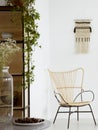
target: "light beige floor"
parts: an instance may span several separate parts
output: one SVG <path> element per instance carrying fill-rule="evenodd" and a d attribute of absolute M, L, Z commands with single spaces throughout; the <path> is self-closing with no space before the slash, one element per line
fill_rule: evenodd
<path fill-rule="evenodd" d="M 44 130 L 98 130 L 98 123 L 97 123 L 96 127 L 92 119 L 81 119 L 78 121 L 75 119 L 71 119 L 70 123 L 70 127 L 71 128 L 67 129 L 67 120 L 65 119 L 57 119 L 55 123 L 56 124 L 52 124 L 51 127 L 50 127 Z M 97 119 L 96 122 L 98 122 L 98 121 Z"/>

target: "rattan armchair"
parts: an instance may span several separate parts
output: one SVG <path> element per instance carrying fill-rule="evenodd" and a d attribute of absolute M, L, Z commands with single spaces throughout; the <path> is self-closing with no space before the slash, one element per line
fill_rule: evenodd
<path fill-rule="evenodd" d="M 53 123 L 55 123 L 58 113 L 68 113 L 68 119 L 67 128 L 69 128 L 70 120 L 70 115 L 73 113 L 77 113 L 77 119 L 79 122 L 79 113 L 91 113 L 94 121 L 95 126 L 96 125 L 96 121 L 93 113 L 92 108 L 90 103 L 94 100 L 94 95 L 93 91 L 89 90 L 86 90 L 86 92 L 83 88 L 84 71 L 84 69 L 82 68 L 78 68 L 70 71 L 62 72 L 54 72 L 49 70 L 50 79 L 51 79 L 54 90 L 54 94 L 59 104 L 59 106 L 56 113 Z M 82 111 L 78 108 L 82 107 L 86 107 L 84 106 L 89 106 L 89 110 L 82 110 Z M 61 108 L 70 108 L 66 111 L 62 111 Z M 84 98 L 88 95 L 89 98 L 90 96 L 90 99 L 88 100 Z M 73 108 L 77 108 L 75 110 L 71 109 Z"/>

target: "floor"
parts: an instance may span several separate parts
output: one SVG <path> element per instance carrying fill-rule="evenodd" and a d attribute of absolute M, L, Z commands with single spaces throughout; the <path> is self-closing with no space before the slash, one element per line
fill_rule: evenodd
<path fill-rule="evenodd" d="M 78 121 L 74 119 L 71 119 L 69 130 L 98 130 L 98 123 L 97 123 L 96 127 L 92 119 L 81 119 Z M 60 120 L 56 120 L 55 124 L 52 124 L 51 127 L 50 127 L 44 130 L 68 130 L 67 127 L 67 120 L 63 119 L 58 119 Z M 98 122 L 98 121 L 97 119 L 96 122 Z"/>

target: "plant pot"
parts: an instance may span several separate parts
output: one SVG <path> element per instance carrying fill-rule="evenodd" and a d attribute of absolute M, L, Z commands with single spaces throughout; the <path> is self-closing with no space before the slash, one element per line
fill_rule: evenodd
<path fill-rule="evenodd" d="M 5 0 L 0 0 L 0 6 L 6 6 L 7 5 L 7 1 Z"/>
<path fill-rule="evenodd" d="M 2 31 L 1 36 L 3 39 L 12 38 L 13 36 L 13 34 L 9 32 L 3 32 Z"/>

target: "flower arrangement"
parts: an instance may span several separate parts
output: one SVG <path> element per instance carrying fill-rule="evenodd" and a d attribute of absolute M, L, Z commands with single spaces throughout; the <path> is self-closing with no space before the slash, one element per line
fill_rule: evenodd
<path fill-rule="evenodd" d="M 9 38 L 1 42 L 0 43 L 0 70 L 1 70 L 3 66 L 8 66 L 12 59 L 13 54 L 14 54 L 21 49 L 19 48 L 21 47 L 18 47 L 15 40 Z"/>

